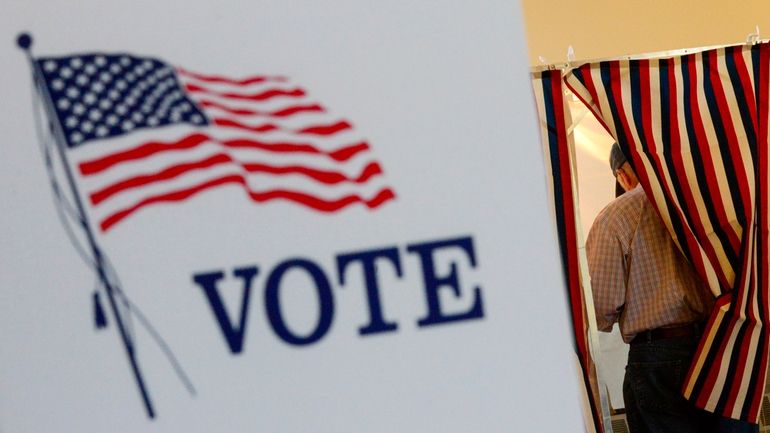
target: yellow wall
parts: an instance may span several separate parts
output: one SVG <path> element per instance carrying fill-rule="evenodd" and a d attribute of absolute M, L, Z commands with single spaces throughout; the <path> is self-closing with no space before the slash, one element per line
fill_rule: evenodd
<path fill-rule="evenodd" d="M 572 45 L 578 60 L 714 45 L 729 44 L 745 41 L 746 36 L 754 31 L 755 25 L 759 25 L 761 37 L 770 39 L 770 0 L 729 1 L 719 0 L 686 1 L 676 0 L 587 0 L 577 1 L 535 0 L 522 0 L 530 52 L 529 62 L 533 65 L 538 64 L 538 56 L 542 54 L 551 64 L 566 61 L 567 46 Z"/>

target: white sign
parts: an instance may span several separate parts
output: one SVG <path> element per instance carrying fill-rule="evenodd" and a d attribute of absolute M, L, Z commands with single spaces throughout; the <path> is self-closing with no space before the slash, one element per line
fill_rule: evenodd
<path fill-rule="evenodd" d="M 88 0 L 75 3 L 13 2 L 0 15 L 0 63 L 4 66 L 0 122 L 3 131 L 0 302 L 0 429 L 9 432 L 77 431 L 294 432 L 492 432 L 579 431 L 583 429 L 564 294 L 531 95 L 520 11 L 508 2 L 229 2 L 100 2 Z"/>

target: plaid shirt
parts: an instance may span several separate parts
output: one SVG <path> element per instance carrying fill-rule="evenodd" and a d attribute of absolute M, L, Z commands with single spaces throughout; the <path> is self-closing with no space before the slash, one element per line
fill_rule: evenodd
<path fill-rule="evenodd" d="M 610 331 L 614 322 L 618 321 L 624 342 L 630 342 L 637 333 L 645 330 L 687 324 L 707 319 L 715 298 L 697 276 L 670 236 L 662 221 L 646 197 L 643 189 L 638 186 L 612 202 L 600 212 L 592 226 L 587 239 L 586 249 L 598 327 L 602 331 Z"/>

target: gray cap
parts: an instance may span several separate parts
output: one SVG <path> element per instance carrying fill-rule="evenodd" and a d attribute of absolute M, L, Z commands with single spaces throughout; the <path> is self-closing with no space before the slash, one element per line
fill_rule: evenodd
<path fill-rule="evenodd" d="M 627 158 L 622 152 L 617 142 L 612 145 L 609 158 L 609 162 L 614 176 L 615 176 L 617 171 L 627 162 Z"/>

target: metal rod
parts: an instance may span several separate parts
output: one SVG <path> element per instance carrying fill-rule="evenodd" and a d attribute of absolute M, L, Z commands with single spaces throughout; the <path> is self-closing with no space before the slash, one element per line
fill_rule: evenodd
<path fill-rule="evenodd" d="M 696 53 L 710 50 L 735 46 L 752 45 L 759 43 L 765 43 L 770 40 L 765 39 L 748 42 L 744 42 L 731 44 L 707 46 L 654 52 L 619 56 L 602 58 L 586 59 L 552 64 L 532 66 L 530 68 L 530 72 L 535 73 L 550 70 L 566 70 L 578 65 L 589 63 L 595 63 L 604 61 L 631 60 L 640 60 L 672 57 Z"/>
<path fill-rule="evenodd" d="M 100 280 L 105 287 L 111 309 L 115 318 L 121 339 L 143 402 L 149 418 L 154 418 L 155 414 L 153 406 L 137 361 L 133 343 L 127 332 L 115 299 L 115 289 L 106 274 L 104 266 L 104 259 L 101 251 L 90 228 L 90 224 L 79 194 L 66 154 L 64 133 L 53 105 L 50 94 L 43 80 L 43 76 L 38 65 L 33 58 L 31 50 L 32 38 L 29 34 L 21 34 L 17 39 L 18 46 L 25 52 L 33 72 L 33 77 L 43 100 L 43 104 L 50 121 L 63 168 L 69 184 L 77 210 L 81 217 L 81 225 L 85 233 L 93 255 L 96 272 Z"/>

